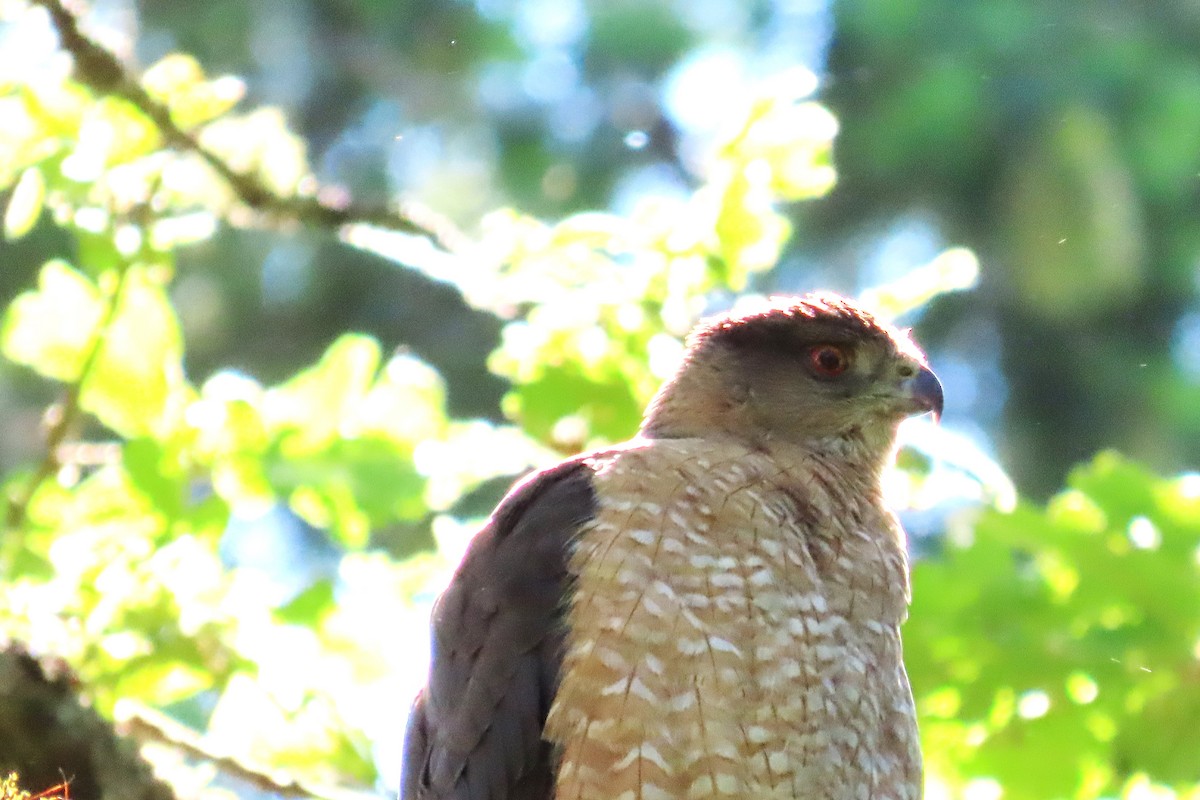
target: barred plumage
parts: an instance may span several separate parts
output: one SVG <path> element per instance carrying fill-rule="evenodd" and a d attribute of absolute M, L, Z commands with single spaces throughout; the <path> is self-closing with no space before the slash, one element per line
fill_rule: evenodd
<path fill-rule="evenodd" d="M 899 628 L 907 612 L 909 584 L 903 531 L 881 501 L 880 474 L 892 453 L 897 422 L 911 413 L 941 409 L 941 389 L 911 340 L 840 297 L 811 296 L 707 323 L 690 339 L 686 362 L 653 402 L 639 437 L 625 445 L 577 458 L 538 475 L 512 492 L 474 543 L 434 614 L 434 655 L 429 686 L 415 704 L 406 751 L 403 797 L 589 800 L 676 800 L 730 797 L 805 800 L 919 800 L 921 769 L 914 709 L 903 665 Z"/>

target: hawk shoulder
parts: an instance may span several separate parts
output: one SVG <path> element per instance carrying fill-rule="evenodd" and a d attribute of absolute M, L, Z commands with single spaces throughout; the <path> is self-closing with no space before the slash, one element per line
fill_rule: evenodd
<path fill-rule="evenodd" d="M 432 616 L 432 660 L 429 683 L 414 703 L 407 730 L 401 796 L 407 800 L 539 800 L 553 796 L 553 751 L 542 738 L 543 724 L 557 689 L 562 651 L 570 542 L 580 527 L 594 515 L 595 493 L 589 461 L 580 457 L 536 474 L 515 487 L 496 509 L 486 526 L 474 537 L 448 588 L 435 605 Z"/>

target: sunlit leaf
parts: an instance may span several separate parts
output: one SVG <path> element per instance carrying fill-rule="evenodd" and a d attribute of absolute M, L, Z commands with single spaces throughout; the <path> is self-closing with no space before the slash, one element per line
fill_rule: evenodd
<path fill-rule="evenodd" d="M 1113 746 L 1120 760 L 1139 765 L 1139 769 L 1163 783 L 1176 784 L 1196 782 L 1200 776 L 1197 770 L 1200 763 L 1200 739 L 1184 733 L 1193 729 L 1200 716 L 1200 686 L 1193 680 L 1186 680 L 1152 699 L 1141 714 L 1126 719 Z"/>
<path fill-rule="evenodd" d="M 198 661 L 179 661 L 167 657 L 155 656 L 136 660 L 126 665 L 115 689 L 118 697 L 135 697 L 147 703 L 162 706 L 185 699 L 213 686 L 213 675 Z"/>
<path fill-rule="evenodd" d="M 138 438 L 125 441 L 122 450 L 122 463 L 133 484 L 153 501 L 154 505 L 169 517 L 179 516 L 184 507 L 185 478 L 177 464 L 173 464 L 160 442 L 150 438 Z"/>
<path fill-rule="evenodd" d="M 926 745 L 963 754 L 953 764 L 962 781 L 995 777 L 1012 797 L 1110 796 L 1135 769 L 1164 784 L 1194 779 L 1198 755 L 1190 734 L 1198 697 L 1194 687 L 1195 643 L 1200 635 L 1200 519 L 1161 514 L 1159 503 L 1176 495 L 1186 479 L 1163 480 L 1115 454 L 1106 453 L 1073 471 L 1069 487 L 1042 508 L 1021 502 L 1011 513 L 984 512 L 963 541 L 949 540 L 942 555 L 923 559 L 914 566 L 914 606 L 905 630 L 905 654 L 920 709 L 933 714 L 936 698 L 955 692 L 961 729 L 924 723 L 922 731 L 959 740 Z M 1115 765 L 1118 769 L 1097 773 L 1095 764 Z M 1075 794 L 1086 781 L 1090 794 Z"/>
<path fill-rule="evenodd" d="M 153 225 L 150 232 L 150 244 L 157 251 L 169 251 L 208 239 L 214 234 L 217 228 L 217 221 L 214 215 L 208 212 L 196 212 L 158 219 Z"/>
<path fill-rule="evenodd" d="M 203 68 L 193 56 L 181 53 L 170 53 L 144 71 L 141 78 L 142 85 L 151 96 L 160 102 L 169 102 L 174 96 L 191 91 L 204 82 L 205 78 Z"/>
<path fill-rule="evenodd" d="M 56 575 L 53 565 L 45 555 L 27 546 L 22 546 L 9 554 L 12 561 L 5 564 L 6 572 L 5 579 L 44 581 L 51 579 Z"/>
<path fill-rule="evenodd" d="M 416 443 L 439 437 L 447 425 L 446 404 L 446 387 L 440 375 L 429 365 L 410 355 L 400 354 L 390 359 L 373 385 L 355 408 L 352 418 L 348 419 L 344 435 L 350 437 L 373 435 L 411 446 Z"/>
<path fill-rule="evenodd" d="M 581 449 L 596 437 L 612 441 L 628 438 L 636 429 L 641 418 L 642 404 L 630 394 L 627 383 L 615 375 L 606 381 L 596 380 L 580 372 L 574 363 L 555 367 L 547 367 L 537 379 L 524 382 L 505 398 L 505 411 L 540 440 L 555 443 L 562 449 L 568 451 Z M 564 420 L 577 420 L 578 424 L 560 424 Z"/>
<path fill-rule="evenodd" d="M 77 380 L 85 360 L 93 346 L 105 313 L 105 305 L 97 286 L 63 261 L 53 260 L 45 264 L 40 273 L 38 289 L 20 294 L 7 309 L 0 335 L 0 344 L 6 357 L 13 361 L 30 367 L 45 376 L 66 382 Z"/>
<path fill-rule="evenodd" d="M 296 453 L 326 445 L 338 436 L 339 428 L 362 400 L 373 382 L 380 363 L 379 344 L 369 337 L 347 333 L 331 345 L 316 365 L 299 373 L 287 382 L 269 391 L 264 401 L 264 417 L 270 427 L 290 431 L 288 449 Z"/>
<path fill-rule="evenodd" d="M 334 594 L 332 581 L 320 579 L 284 605 L 274 610 L 273 615 L 282 623 L 314 627 L 334 606 Z"/>
<path fill-rule="evenodd" d="M 770 177 L 766 170 L 747 165 L 734 174 L 726 185 L 715 229 L 719 242 L 719 255 L 736 269 L 730 276 L 733 289 L 740 290 L 744 284 L 734 276 L 767 269 L 777 261 L 783 244 L 790 233 L 790 227 L 784 218 L 769 207 L 773 196 L 764 184 Z"/>
<path fill-rule="evenodd" d="M 106 425 L 124 436 L 162 435 L 181 413 L 187 396 L 182 370 L 182 341 L 178 320 L 162 286 L 148 268 L 131 266 L 125 276 L 118 298 L 118 306 L 105 334 L 94 369 L 85 381 L 81 397 L 81 406 L 94 414 Z"/>
<path fill-rule="evenodd" d="M 41 213 L 45 196 L 45 181 L 41 170 L 36 167 L 29 167 L 23 171 L 14 188 L 4 215 L 4 236 L 11 240 L 19 239 L 29 232 L 36 223 Z"/>
<path fill-rule="evenodd" d="M 169 106 L 174 122 L 185 130 L 213 119 L 230 110 L 244 95 L 245 87 L 241 81 L 233 78 L 221 78 L 211 81 L 207 80 L 199 63 L 190 55 L 174 53 L 166 56 L 147 70 L 142 77 L 142 84 L 150 95 Z"/>
<path fill-rule="evenodd" d="M 127 260 L 118 249 L 109 231 L 91 232 L 76 226 L 75 233 L 78 268 L 94 281 L 100 281 L 105 275 L 118 271 Z"/>
<path fill-rule="evenodd" d="M 420 519 L 426 512 L 424 493 L 425 480 L 414 468 L 410 451 L 394 442 L 375 437 L 336 440 L 321 451 L 288 454 L 282 449 L 265 453 L 266 475 L 272 486 L 291 499 L 297 511 L 315 526 L 327 529 L 346 546 L 355 549 L 365 546 L 371 525 L 383 525 L 399 519 Z"/>
<path fill-rule="evenodd" d="M 397 519 L 419 519 L 427 513 L 424 494 L 426 480 L 417 471 L 413 463 L 411 452 L 397 448 L 395 444 L 372 436 L 340 441 L 327 453 L 333 463 L 341 465 L 357 503 L 375 524 L 382 524 Z"/>
<path fill-rule="evenodd" d="M 892 319 L 922 307 L 939 294 L 971 288 L 976 284 L 979 278 L 979 266 L 977 256 L 967 248 L 951 248 L 941 253 L 930 262 L 914 269 L 899 279 L 867 290 L 860 295 L 860 301 L 885 318 Z"/>
<path fill-rule="evenodd" d="M 0 127 L 0 187 L 6 188 L 21 176 L 27 167 L 27 149 L 30 144 L 38 140 L 41 131 L 22 97 L 7 95 L 0 97 L 0 118 L 6 119 L 6 125 Z"/>
<path fill-rule="evenodd" d="M 269 189 L 281 197 L 288 197 L 295 194 L 300 183 L 309 173 L 305 142 L 289 130 L 283 115 L 278 109 L 261 108 L 246 115 L 225 115 L 203 128 L 199 138 L 204 146 L 219 154 L 232 167 L 239 172 L 256 176 Z"/>
<path fill-rule="evenodd" d="M 106 170 L 115 165 L 127 163 L 139 157 L 147 155 L 159 146 L 162 138 L 158 129 L 136 106 L 126 100 L 105 96 L 86 109 L 73 149 L 62 161 L 62 172 L 65 177 L 80 183 L 98 181 Z"/>

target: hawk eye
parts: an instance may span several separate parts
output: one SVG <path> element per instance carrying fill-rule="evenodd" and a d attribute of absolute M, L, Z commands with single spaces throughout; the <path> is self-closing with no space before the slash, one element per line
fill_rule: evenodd
<path fill-rule="evenodd" d="M 830 344 L 823 344 L 811 347 L 808 353 L 810 365 L 818 376 L 827 377 L 835 377 L 844 373 L 850 365 L 850 356 L 845 348 Z"/>

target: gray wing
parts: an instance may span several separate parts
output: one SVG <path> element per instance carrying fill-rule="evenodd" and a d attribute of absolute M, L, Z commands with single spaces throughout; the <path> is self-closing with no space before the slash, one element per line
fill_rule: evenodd
<path fill-rule="evenodd" d="M 415 701 L 408 726 L 401 783 L 402 800 L 548 800 L 553 797 L 555 756 L 551 745 L 540 737 L 558 685 L 569 586 L 568 565 L 570 543 L 581 525 L 594 516 L 596 503 L 591 468 L 579 459 L 536 474 L 513 489 L 474 538 L 450 584 L 434 606 L 432 617 L 432 659 L 428 684 Z"/>

